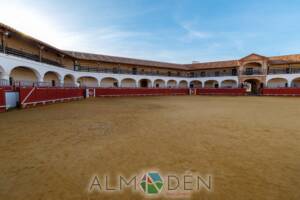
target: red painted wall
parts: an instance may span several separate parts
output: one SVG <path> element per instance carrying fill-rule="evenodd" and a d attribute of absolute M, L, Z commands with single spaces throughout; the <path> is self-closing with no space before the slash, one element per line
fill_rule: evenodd
<path fill-rule="evenodd" d="M 263 95 L 282 96 L 297 96 L 299 95 L 300 97 L 300 88 L 265 88 L 261 90 L 262 94 Z"/>
<path fill-rule="evenodd" d="M 165 88 L 96 88 L 96 96 L 133 96 L 152 95 L 188 95 L 189 93 L 189 89 Z"/>
<path fill-rule="evenodd" d="M 199 95 L 236 95 L 234 96 L 245 95 L 246 93 L 246 89 L 240 88 L 198 88 L 200 89 L 196 89 L 196 94 Z"/>
<path fill-rule="evenodd" d="M 4 89 L 0 88 L 0 112 L 5 112 L 5 104 L 6 106 L 5 99 L 5 93 Z"/>
<path fill-rule="evenodd" d="M 64 99 L 78 97 L 83 97 L 84 95 L 84 89 L 78 88 L 41 88 L 25 87 L 21 87 L 17 90 L 19 90 L 20 103 L 23 104 L 37 103 L 55 100 L 59 101 Z"/>

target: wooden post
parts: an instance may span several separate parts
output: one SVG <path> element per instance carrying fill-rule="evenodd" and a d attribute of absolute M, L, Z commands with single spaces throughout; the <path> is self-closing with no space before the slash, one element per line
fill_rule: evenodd
<path fill-rule="evenodd" d="M 40 45 L 39 46 L 39 61 L 42 62 L 42 52 L 44 48 L 44 46 Z"/>
<path fill-rule="evenodd" d="M 60 64 L 63 65 L 63 60 L 65 56 L 64 54 L 60 54 Z"/>

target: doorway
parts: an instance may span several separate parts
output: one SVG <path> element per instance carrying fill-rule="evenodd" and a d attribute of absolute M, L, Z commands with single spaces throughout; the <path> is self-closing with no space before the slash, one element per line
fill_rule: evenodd
<path fill-rule="evenodd" d="M 247 93 L 253 95 L 259 95 L 260 93 L 260 88 L 264 85 L 260 84 L 260 81 L 256 79 L 248 79 L 250 80 L 246 80 L 244 83 L 244 84 L 246 88 Z"/>
<path fill-rule="evenodd" d="M 141 80 L 140 81 L 140 87 L 145 88 L 149 87 L 148 81 L 149 82 L 147 79 L 143 79 Z"/>

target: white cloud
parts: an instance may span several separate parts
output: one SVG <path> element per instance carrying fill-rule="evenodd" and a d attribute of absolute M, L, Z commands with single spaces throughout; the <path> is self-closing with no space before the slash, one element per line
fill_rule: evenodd
<path fill-rule="evenodd" d="M 72 41 L 68 41 L 68 33 L 63 32 L 63 23 L 59 23 L 61 21 L 52 16 L 48 16 L 39 9 L 32 6 L 29 2 L 25 3 L 21 1 L 1 1 L 0 16 L 0 20 L 1 22 L 10 26 L 24 33 L 46 42 L 51 44 L 55 46 L 56 45 L 63 46 L 67 44 Z"/>
<path fill-rule="evenodd" d="M 0 1 L 1 6 L 0 11 L 0 22 L 8 25 L 22 32 L 52 45 L 61 49 L 83 51 L 116 55 L 123 54 L 124 56 L 128 56 L 131 47 L 129 42 L 135 37 L 145 37 L 149 35 L 149 33 L 128 31 L 116 26 L 105 26 L 89 28 L 85 28 L 79 27 L 74 30 L 75 24 L 72 22 L 64 20 L 53 14 L 47 14 L 46 10 L 40 7 L 34 7 L 30 2 L 18 1 Z M 129 50 L 124 52 L 123 46 L 126 46 Z M 67 27 L 71 23 L 74 27 Z"/>
<path fill-rule="evenodd" d="M 29 0 L 27 1 L 16 0 L 4 1 L 0 0 L 0 22 L 4 23 L 20 31 L 61 49 L 97 53 L 110 55 L 132 57 L 153 60 L 159 60 L 163 61 L 188 63 L 203 55 L 198 53 L 195 49 L 175 49 L 167 44 L 155 43 L 160 36 L 157 32 L 150 33 L 134 31 L 118 26 L 114 25 L 108 21 L 104 24 L 98 23 L 98 27 L 82 27 L 82 25 L 76 23 L 76 15 L 73 22 L 56 14 L 49 13 L 47 9 L 41 6 L 37 6 L 34 1 Z M 211 33 L 205 32 L 194 28 L 194 24 L 190 23 L 182 23 L 182 28 L 187 32 L 183 40 L 205 39 L 211 37 Z M 181 35 L 174 35 L 175 38 Z"/>
<path fill-rule="evenodd" d="M 179 23 L 182 29 L 183 28 L 186 32 L 186 36 L 185 34 L 184 39 L 188 39 L 192 40 L 197 39 L 206 39 L 212 37 L 212 33 L 195 28 L 195 22 L 191 21 L 187 21 Z"/>

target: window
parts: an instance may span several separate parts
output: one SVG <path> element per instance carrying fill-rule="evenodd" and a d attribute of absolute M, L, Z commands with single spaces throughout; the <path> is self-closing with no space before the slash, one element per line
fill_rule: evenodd
<path fill-rule="evenodd" d="M 132 68 L 132 74 L 137 74 L 137 68 Z"/>
<path fill-rule="evenodd" d="M 206 76 L 206 72 L 202 71 L 200 74 L 201 77 L 205 77 Z"/>
<path fill-rule="evenodd" d="M 190 72 L 190 76 L 193 77 L 195 76 L 195 73 L 194 72 Z"/>
<path fill-rule="evenodd" d="M 169 71 L 168 72 L 168 76 L 171 76 L 172 73 Z"/>
<path fill-rule="evenodd" d="M 177 72 L 177 76 L 180 76 L 181 75 L 180 72 Z"/>
<path fill-rule="evenodd" d="M 113 68 L 113 73 L 118 73 L 118 69 L 117 68 Z"/>
<path fill-rule="evenodd" d="M 215 76 L 220 76 L 220 72 L 219 71 L 215 71 Z"/>
<path fill-rule="evenodd" d="M 252 75 L 253 73 L 253 68 L 246 68 L 246 75 Z"/>
<path fill-rule="evenodd" d="M 232 76 L 236 76 L 237 74 L 237 70 L 236 69 L 232 69 Z"/>

